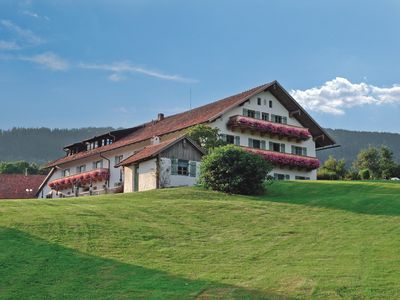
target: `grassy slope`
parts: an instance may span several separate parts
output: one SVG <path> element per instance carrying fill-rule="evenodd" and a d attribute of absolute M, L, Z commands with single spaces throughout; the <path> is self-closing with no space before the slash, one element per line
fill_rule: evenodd
<path fill-rule="evenodd" d="M 173 189 L 140 193 L 76 199 L 36 201 L 35 200 L 0 201 L 0 298 L 89 298 L 137 298 L 170 299 L 249 298 L 400 298 L 400 184 L 393 183 L 321 182 L 282 182 L 272 185 L 267 195 L 259 197 L 230 196 L 192 188 Z"/>

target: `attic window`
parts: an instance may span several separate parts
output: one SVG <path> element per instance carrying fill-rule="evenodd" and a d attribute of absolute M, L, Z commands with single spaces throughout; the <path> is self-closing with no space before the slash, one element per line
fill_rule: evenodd
<path fill-rule="evenodd" d="M 269 100 L 269 108 L 272 108 L 272 100 Z"/>
<path fill-rule="evenodd" d="M 261 98 L 257 98 L 257 104 L 260 105 L 261 105 Z"/>

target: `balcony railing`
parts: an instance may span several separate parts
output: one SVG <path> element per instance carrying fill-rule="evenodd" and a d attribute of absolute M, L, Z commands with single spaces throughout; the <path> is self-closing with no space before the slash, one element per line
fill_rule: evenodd
<path fill-rule="evenodd" d="M 90 171 L 84 172 L 77 174 L 53 180 L 49 182 L 48 186 L 53 189 L 59 190 L 69 188 L 73 186 L 84 186 L 84 185 L 99 181 L 103 181 L 108 180 L 110 175 L 108 169 L 104 168 L 101 168 Z"/>
<path fill-rule="evenodd" d="M 262 156 L 266 160 L 270 162 L 275 165 L 281 166 L 285 166 L 291 168 L 296 168 L 300 169 L 313 170 L 319 168 L 320 164 L 319 160 L 317 158 L 306 156 L 301 156 L 292 154 L 276 152 L 267 150 L 256 149 L 247 147 L 243 147 L 246 151 Z"/>
<path fill-rule="evenodd" d="M 297 140 L 306 140 L 312 137 L 312 136 L 308 129 L 300 127 L 272 122 L 253 118 L 244 116 L 237 115 L 230 117 L 227 126 L 232 129 L 252 130 L 273 136 L 285 137 L 289 139 L 293 138 Z"/>

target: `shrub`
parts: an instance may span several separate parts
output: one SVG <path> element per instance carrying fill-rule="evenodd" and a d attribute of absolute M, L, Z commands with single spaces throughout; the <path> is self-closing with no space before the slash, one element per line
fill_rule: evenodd
<path fill-rule="evenodd" d="M 360 178 L 359 172 L 358 171 L 354 169 L 350 169 L 350 171 L 349 169 L 345 175 L 345 179 L 348 180 L 359 180 Z"/>
<path fill-rule="evenodd" d="M 370 174 L 370 170 L 368 169 L 364 169 L 359 171 L 359 175 L 362 180 L 366 180 L 370 179 L 371 175 Z"/>
<path fill-rule="evenodd" d="M 317 179 L 320 180 L 338 180 L 339 178 L 337 173 L 333 171 L 328 170 L 323 168 L 322 168 L 318 170 L 317 175 Z"/>
<path fill-rule="evenodd" d="M 228 145 L 216 148 L 209 154 L 203 157 L 201 167 L 201 176 L 200 180 L 201 184 L 207 188 L 228 193 L 237 194 L 248 194 L 246 195 L 261 193 L 263 190 L 263 184 L 268 174 L 272 169 L 272 165 L 265 160 L 260 156 L 255 154 L 249 153 L 238 147 L 233 145 Z"/>

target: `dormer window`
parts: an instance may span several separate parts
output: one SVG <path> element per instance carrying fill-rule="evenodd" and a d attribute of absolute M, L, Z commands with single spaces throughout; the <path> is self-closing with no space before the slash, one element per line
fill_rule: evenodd
<path fill-rule="evenodd" d="M 65 177 L 69 176 L 70 174 L 70 169 L 65 169 L 63 170 L 62 171 L 62 176 Z"/>

